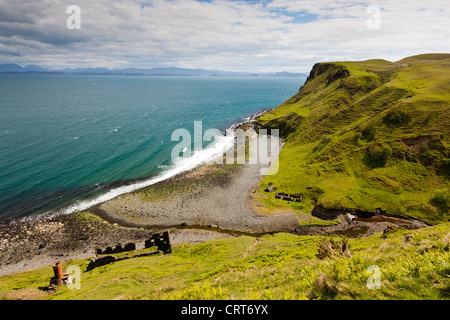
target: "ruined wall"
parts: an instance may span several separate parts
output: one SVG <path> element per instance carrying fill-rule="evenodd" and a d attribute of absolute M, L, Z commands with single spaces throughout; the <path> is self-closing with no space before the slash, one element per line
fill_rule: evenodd
<path fill-rule="evenodd" d="M 122 260 L 131 258 L 130 256 L 126 257 L 116 257 L 110 254 L 133 251 L 136 250 L 136 243 L 129 243 L 123 246 L 119 243 L 114 247 L 108 247 L 104 249 L 96 248 L 96 252 L 97 256 L 91 259 L 87 269 L 90 270 L 96 267 L 102 266 L 110 263 Z M 169 234 L 167 231 L 162 233 L 156 233 L 150 234 L 150 238 L 145 241 L 145 248 L 157 247 L 154 252 L 150 252 L 134 255 L 131 257 L 138 257 L 151 255 L 160 253 L 167 254 L 172 253 L 171 248 Z"/>

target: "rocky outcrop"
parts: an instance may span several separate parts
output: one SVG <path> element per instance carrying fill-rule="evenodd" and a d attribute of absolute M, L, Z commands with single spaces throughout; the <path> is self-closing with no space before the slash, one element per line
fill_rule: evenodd
<path fill-rule="evenodd" d="M 350 213 L 361 218 L 369 218 L 375 216 L 373 215 L 378 215 L 385 214 L 385 211 L 380 208 L 376 208 L 374 212 L 366 211 L 355 208 L 342 208 L 332 209 L 324 208 L 319 206 L 315 206 L 311 211 L 312 215 L 325 220 L 332 220 L 336 219 L 340 215 L 346 213 Z"/>
<path fill-rule="evenodd" d="M 338 65 L 334 63 L 316 63 L 313 67 L 305 83 L 311 81 L 321 74 L 328 73 L 326 77 L 326 81 L 327 85 L 331 84 L 333 82 L 338 79 L 343 79 L 350 76 L 350 72 L 343 66 Z"/>

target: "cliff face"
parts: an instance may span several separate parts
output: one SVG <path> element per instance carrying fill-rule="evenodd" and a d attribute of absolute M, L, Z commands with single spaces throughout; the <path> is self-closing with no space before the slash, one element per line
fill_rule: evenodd
<path fill-rule="evenodd" d="M 280 169 L 277 175 L 268 178 L 283 191 L 308 195 L 312 187 L 320 189 L 319 196 L 309 196 L 309 206 L 319 205 L 332 208 L 344 207 L 371 210 L 382 208 L 392 214 L 410 216 L 430 221 L 448 220 L 450 199 L 449 190 L 450 157 L 449 153 L 450 107 L 450 54 L 431 54 L 411 57 L 393 63 L 385 60 L 372 60 L 357 62 L 318 63 L 314 65 L 307 80 L 298 93 L 274 110 L 263 115 L 259 120 L 260 124 L 267 127 L 278 128 L 287 142 L 280 156 Z"/>
<path fill-rule="evenodd" d="M 316 63 L 313 67 L 306 81 L 311 81 L 318 76 L 323 75 L 321 74 L 326 74 L 326 81 L 327 85 L 331 84 L 334 81 L 338 79 L 343 79 L 351 75 L 350 74 L 349 70 L 344 66 L 332 63 Z"/>

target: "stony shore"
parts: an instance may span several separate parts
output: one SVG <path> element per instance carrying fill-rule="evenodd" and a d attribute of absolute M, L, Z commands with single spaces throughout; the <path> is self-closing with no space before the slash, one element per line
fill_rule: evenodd
<path fill-rule="evenodd" d="M 66 261 L 74 259 L 82 259 L 95 256 L 96 247 L 104 248 L 117 245 L 119 243 L 125 244 L 130 242 L 141 243 L 148 239 L 150 234 L 156 232 L 169 231 L 171 243 L 198 243 L 218 238 L 234 236 L 227 233 L 198 229 L 168 228 L 163 229 L 153 228 L 137 228 L 125 227 L 105 221 L 90 213 L 82 212 L 40 220 L 24 222 L 9 222 L 0 224 L 0 276 L 13 273 L 22 272 L 50 265 L 57 261 Z"/>
<path fill-rule="evenodd" d="M 289 232 L 301 235 L 338 234 L 353 236 L 368 235 L 385 229 L 394 222 L 385 219 L 365 220 L 360 218 L 350 224 L 338 216 L 339 224 L 332 226 L 307 226 L 299 224 L 299 216 L 290 212 L 279 212 L 275 214 L 263 214 L 254 209 L 260 206 L 252 194 L 258 190 L 262 177 L 260 169 L 268 165 L 258 164 L 221 164 L 209 163 L 148 187 L 120 196 L 91 208 L 87 211 L 32 221 L 0 222 L 0 276 L 34 269 L 52 264 L 57 261 L 66 261 L 74 259 L 82 259 L 94 256 L 96 247 L 114 246 L 119 243 L 144 242 L 153 232 L 169 231 L 171 243 L 197 243 L 223 237 L 231 237 L 243 234 L 256 234 L 274 232 Z M 417 221 L 410 225 L 415 228 L 426 226 Z M 270 164 L 274 162 L 279 154 L 271 154 Z M 245 129 L 252 124 L 245 123 Z M 280 151 L 283 144 L 280 139 Z"/>
<path fill-rule="evenodd" d="M 173 178 L 136 191 L 128 194 L 122 195 L 95 207 L 90 210 L 108 221 L 124 225 L 136 227 L 163 227 L 186 226 L 199 226 L 213 229 L 252 233 L 281 232 L 291 232 L 299 227 L 297 216 L 291 213 L 266 215 L 256 211 L 252 205 L 253 199 L 252 195 L 256 190 L 262 178 L 261 171 L 263 164 L 207 164 L 199 168 L 179 175 Z M 272 155 L 273 162 L 279 154 Z"/>
<path fill-rule="evenodd" d="M 245 165 L 230 165 L 210 163 L 172 178 L 143 189 L 123 195 L 94 207 L 85 212 L 81 212 L 38 220 L 6 222 L 0 223 L 0 275 L 21 272 L 52 264 L 56 261 L 64 261 L 94 256 L 96 247 L 114 246 L 118 243 L 142 242 L 148 239 L 150 233 L 169 230 L 171 243 L 197 243 L 221 237 L 230 237 L 245 233 L 259 233 L 285 231 L 292 232 L 298 225 L 298 220 L 295 215 L 264 215 L 257 212 L 251 206 L 252 192 L 262 178 L 261 168 L 268 166 L 259 164 Z M 278 154 L 272 154 L 271 161 L 275 160 Z"/>

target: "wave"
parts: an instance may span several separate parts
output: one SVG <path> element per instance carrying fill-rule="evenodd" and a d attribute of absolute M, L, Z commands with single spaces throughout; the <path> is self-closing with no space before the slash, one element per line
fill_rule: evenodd
<path fill-rule="evenodd" d="M 210 163 L 220 158 L 229 150 L 234 147 L 235 139 L 234 133 L 221 136 L 219 135 L 215 137 L 214 141 L 205 148 L 195 152 L 190 156 L 181 158 L 173 164 L 168 166 L 160 166 L 165 169 L 160 173 L 147 179 L 140 179 L 136 182 L 110 189 L 104 193 L 87 200 L 80 200 L 71 205 L 56 211 L 47 212 L 35 217 L 26 217 L 22 220 L 38 219 L 44 217 L 49 217 L 74 213 L 74 212 L 86 210 L 94 206 L 112 199 L 124 194 L 132 192 L 139 189 L 144 188 L 162 181 L 166 180 L 179 174 L 193 169 L 207 163 Z"/>
<path fill-rule="evenodd" d="M 257 119 L 265 113 L 274 109 L 275 108 L 265 108 L 267 109 L 260 110 L 251 114 L 243 119 L 241 122 L 237 122 L 232 125 L 231 126 L 229 129 L 233 130 L 237 129 L 241 125 L 256 121 Z"/>

